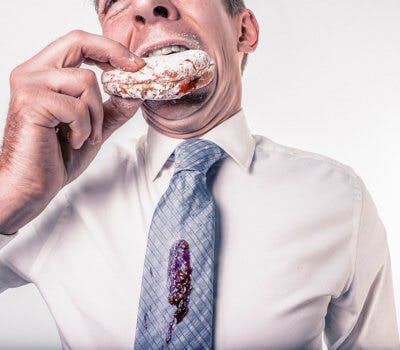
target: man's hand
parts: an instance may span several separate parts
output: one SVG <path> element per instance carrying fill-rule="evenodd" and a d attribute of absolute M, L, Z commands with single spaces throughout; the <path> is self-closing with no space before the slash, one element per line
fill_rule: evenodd
<path fill-rule="evenodd" d="M 103 104 L 99 86 L 94 72 L 88 69 L 79 68 L 82 63 L 95 64 L 104 70 L 116 68 L 124 70 L 137 71 L 145 65 L 142 59 L 133 56 L 128 49 L 121 44 L 108 38 L 78 30 L 75 30 L 53 42 L 36 55 L 13 70 L 10 77 L 10 88 L 11 96 L 4 136 L 2 152 L 0 156 L 0 213 L 0 232 L 15 231 L 41 212 L 62 187 L 73 180 L 83 172 L 93 159 L 104 141 L 119 127 L 135 114 L 141 104 L 140 100 L 125 100 L 114 96 Z M 17 220 L 14 212 L 19 206 L 19 212 L 26 210 L 28 205 L 30 213 Z M 12 209 L 6 210 L 6 205 Z"/>

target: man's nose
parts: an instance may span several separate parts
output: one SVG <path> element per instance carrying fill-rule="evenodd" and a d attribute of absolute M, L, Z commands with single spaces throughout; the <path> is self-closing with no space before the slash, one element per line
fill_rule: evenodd
<path fill-rule="evenodd" d="M 139 28 L 145 25 L 157 22 L 161 20 L 175 20 L 179 19 L 180 15 L 178 9 L 172 4 L 170 0 L 138 0 L 135 4 L 136 13 L 134 18 L 135 24 Z"/>

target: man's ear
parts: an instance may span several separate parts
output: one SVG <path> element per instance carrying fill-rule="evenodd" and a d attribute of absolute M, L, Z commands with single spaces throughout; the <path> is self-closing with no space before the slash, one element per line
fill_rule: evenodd
<path fill-rule="evenodd" d="M 255 51 L 258 45 L 259 35 L 259 26 L 256 18 L 252 11 L 248 9 L 244 9 L 238 16 L 238 32 L 237 30 L 238 36 L 237 47 L 239 52 L 250 53 Z"/>

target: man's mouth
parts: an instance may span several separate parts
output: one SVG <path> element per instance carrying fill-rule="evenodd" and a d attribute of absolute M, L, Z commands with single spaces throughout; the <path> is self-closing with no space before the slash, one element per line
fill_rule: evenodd
<path fill-rule="evenodd" d="M 156 56 L 168 55 L 192 49 L 201 49 L 199 44 L 192 43 L 194 44 L 189 43 L 184 40 L 174 40 L 166 40 L 161 42 L 155 43 L 146 47 L 140 48 L 136 51 L 136 55 L 144 58 Z"/>
<path fill-rule="evenodd" d="M 184 51 L 188 50 L 189 49 L 185 47 L 180 45 L 168 45 L 170 46 L 165 46 L 161 48 L 152 50 L 147 52 L 143 57 L 152 57 L 157 56 L 168 55 Z"/>

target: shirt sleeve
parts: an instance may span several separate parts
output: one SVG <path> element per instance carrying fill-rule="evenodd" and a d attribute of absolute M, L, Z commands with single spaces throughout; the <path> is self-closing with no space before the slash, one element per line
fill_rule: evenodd
<path fill-rule="evenodd" d="M 17 232 L 11 235 L 0 235 L 0 293 L 4 291 L 9 288 L 13 288 L 27 284 L 29 281 L 23 277 L 23 275 L 17 272 L 9 263 L 5 257 L 5 253 L 7 245 L 18 238 L 19 238 L 20 234 L 25 234 L 29 229 L 29 225 Z"/>
<path fill-rule="evenodd" d="M 33 282 L 33 268 L 38 258 L 52 237 L 52 233 L 59 220 L 62 215 L 67 215 L 69 206 L 64 194 L 61 191 L 50 203 L 40 215 L 12 235 L 0 235 L 0 293 L 9 288 L 15 288 Z"/>
<path fill-rule="evenodd" d="M 351 278 L 345 291 L 337 298 L 333 298 L 330 302 L 325 320 L 325 340 L 329 349 L 382 349 L 389 350 L 400 349 L 400 345 L 394 297 L 392 278 L 390 255 L 388 247 L 385 228 L 378 214 L 372 198 L 363 181 L 357 176 L 361 196 L 358 202 L 359 210 L 355 210 L 357 224 L 357 235 L 354 247 L 354 254 Z"/>

